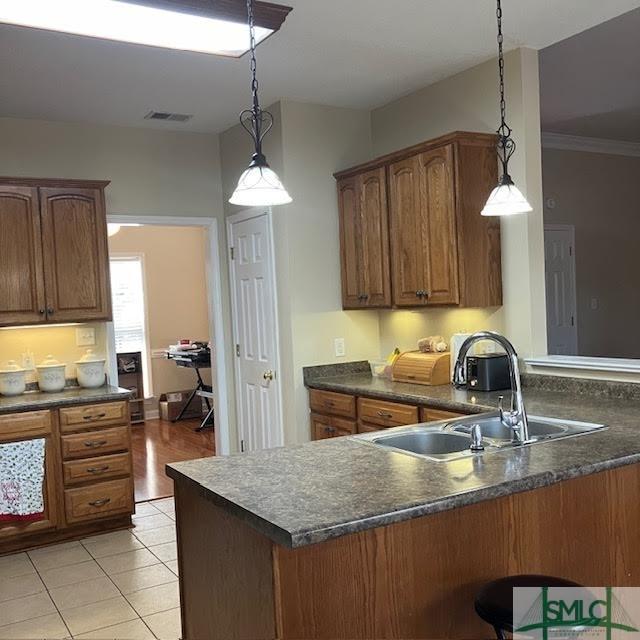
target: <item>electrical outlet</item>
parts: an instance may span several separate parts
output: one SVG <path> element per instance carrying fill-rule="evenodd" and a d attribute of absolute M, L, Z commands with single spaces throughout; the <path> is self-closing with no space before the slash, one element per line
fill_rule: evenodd
<path fill-rule="evenodd" d="M 91 327 L 83 327 L 76 329 L 76 346 L 93 346 L 96 344 L 95 337 L 95 329 Z"/>
<path fill-rule="evenodd" d="M 590 306 L 591 310 L 598 310 L 599 306 L 599 302 L 598 298 L 591 298 L 590 302 Z"/>
<path fill-rule="evenodd" d="M 345 357 L 346 353 L 345 340 L 344 338 L 334 338 L 334 352 L 336 357 Z"/>

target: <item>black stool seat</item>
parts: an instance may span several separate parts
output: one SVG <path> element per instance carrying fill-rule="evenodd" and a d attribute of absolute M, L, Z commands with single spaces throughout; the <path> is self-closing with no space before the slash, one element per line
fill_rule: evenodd
<path fill-rule="evenodd" d="M 475 609 L 478 615 L 486 622 L 493 626 L 499 639 L 504 637 L 502 631 L 513 632 L 513 587 L 580 587 L 581 585 L 571 581 L 555 577 L 540 575 L 517 575 L 503 578 L 487 583 L 478 593 L 475 600 Z"/>

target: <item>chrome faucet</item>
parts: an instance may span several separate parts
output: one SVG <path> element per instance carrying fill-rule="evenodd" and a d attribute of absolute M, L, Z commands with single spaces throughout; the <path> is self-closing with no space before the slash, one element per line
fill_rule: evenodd
<path fill-rule="evenodd" d="M 465 359 L 470 348 L 477 342 L 483 340 L 490 340 L 500 345 L 505 351 L 508 357 L 511 387 L 511 405 L 510 410 L 506 411 L 503 406 L 503 396 L 499 400 L 499 408 L 501 423 L 512 431 L 515 440 L 520 443 L 526 443 L 530 441 L 527 416 L 523 399 L 517 353 L 511 342 L 505 337 L 498 333 L 489 331 L 482 331 L 471 335 L 461 346 L 457 360 L 454 366 L 453 383 L 458 388 L 465 387 L 467 383 L 467 373 L 465 369 Z"/>

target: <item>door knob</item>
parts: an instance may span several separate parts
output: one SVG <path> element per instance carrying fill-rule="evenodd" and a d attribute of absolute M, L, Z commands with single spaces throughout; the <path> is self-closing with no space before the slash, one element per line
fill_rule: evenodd
<path fill-rule="evenodd" d="M 264 380 L 271 381 L 274 379 L 275 375 L 275 374 L 272 370 L 268 370 L 264 372 L 263 375 Z"/>

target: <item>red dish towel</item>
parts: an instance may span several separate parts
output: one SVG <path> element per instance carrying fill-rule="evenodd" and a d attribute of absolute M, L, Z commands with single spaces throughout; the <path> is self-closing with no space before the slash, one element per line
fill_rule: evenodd
<path fill-rule="evenodd" d="M 44 517 L 44 500 L 43 493 L 45 450 L 45 439 L 35 439 L 4 444 L 0 444 L 0 522 L 14 521 L 18 522 L 39 520 Z"/>

